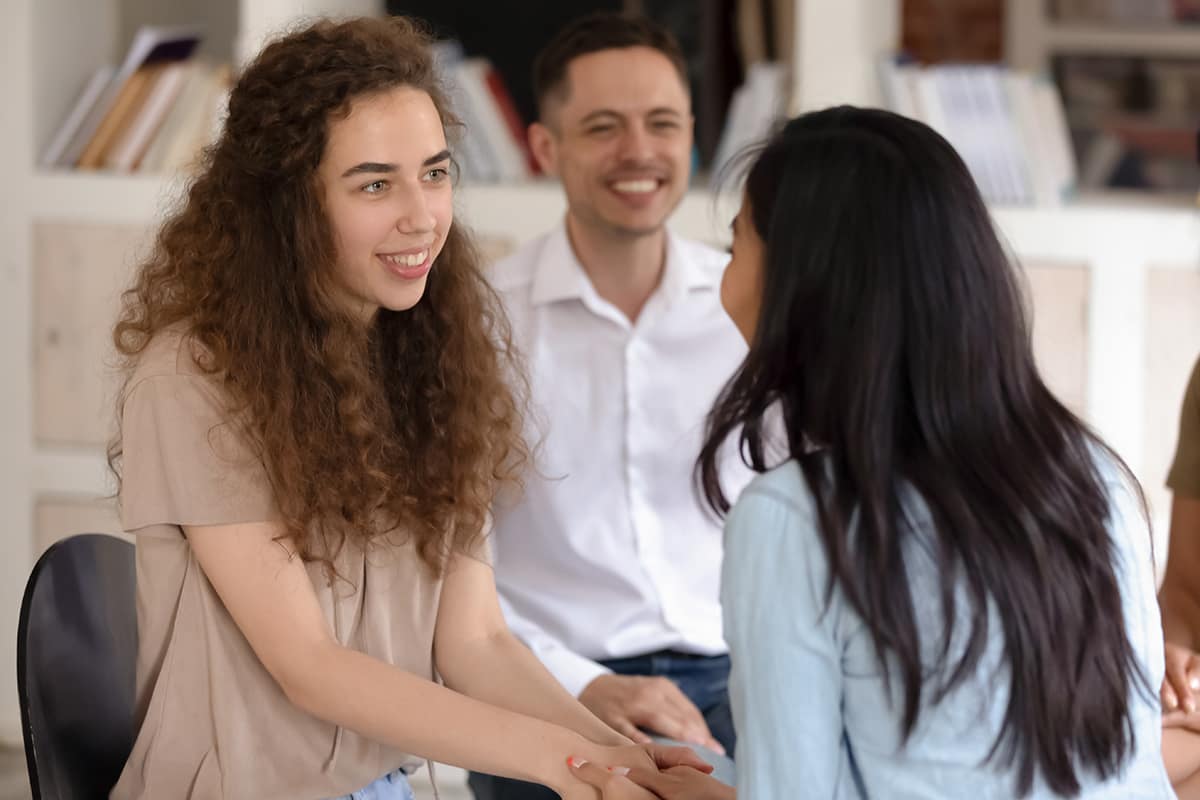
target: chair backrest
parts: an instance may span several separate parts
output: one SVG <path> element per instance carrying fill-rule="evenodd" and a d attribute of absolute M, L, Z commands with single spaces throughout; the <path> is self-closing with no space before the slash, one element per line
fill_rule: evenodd
<path fill-rule="evenodd" d="M 41 800 L 78 800 L 108 797 L 132 748 L 137 640 L 134 545 L 119 538 L 101 534 L 80 534 L 55 543 L 37 560 L 26 586 L 20 613 L 18 633 L 18 686 L 29 778 L 34 798 Z"/>

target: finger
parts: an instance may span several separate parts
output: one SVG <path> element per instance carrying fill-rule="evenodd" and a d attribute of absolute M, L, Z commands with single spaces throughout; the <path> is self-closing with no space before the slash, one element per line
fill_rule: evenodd
<path fill-rule="evenodd" d="M 615 775 L 623 776 L 634 783 L 653 792 L 657 795 L 664 795 L 671 786 L 671 778 L 663 773 L 637 768 L 615 767 L 611 769 Z"/>
<path fill-rule="evenodd" d="M 666 770 L 672 767 L 681 766 L 689 767 L 708 774 L 715 768 L 689 747 L 671 746 L 652 744 L 646 748 L 660 770 Z"/>
<path fill-rule="evenodd" d="M 1160 696 L 1164 711 L 1173 711 L 1178 709 L 1178 698 L 1173 688 L 1169 672 L 1165 671 L 1160 688 Z"/>
<path fill-rule="evenodd" d="M 679 738 L 685 741 L 706 747 L 722 755 L 726 754 L 724 747 L 713 736 L 701 711 L 674 683 L 668 682 L 667 694 L 670 701 L 677 710 L 689 732 L 688 736 Z"/>
<path fill-rule="evenodd" d="M 714 739 L 698 709 L 674 685 L 667 682 L 658 695 L 655 702 L 642 705 L 631 717 L 636 723 L 665 737 L 693 744 L 710 747 L 715 744 L 717 752 L 723 753 L 723 749 Z"/>
<path fill-rule="evenodd" d="M 639 721 L 641 726 L 662 736 L 667 738 L 685 742 L 699 744 L 700 742 L 694 740 L 695 735 L 692 729 L 681 719 L 677 715 L 674 709 L 660 709 L 648 710 L 642 715 L 643 719 Z"/>
<path fill-rule="evenodd" d="M 1176 702 L 1176 707 L 1180 707 L 1189 712 L 1193 711 L 1197 708 L 1190 688 L 1185 663 L 1175 661 L 1166 665 L 1166 676 L 1170 684 L 1170 688 L 1175 696 Z"/>
<path fill-rule="evenodd" d="M 652 738 L 630 721 L 625 719 L 615 720 L 611 726 L 619 733 L 625 736 L 635 743 L 644 745 L 653 743 Z"/>
<path fill-rule="evenodd" d="M 574 756 L 568 759 L 568 764 L 572 769 L 573 774 L 581 781 L 601 790 L 612 780 L 613 774 L 607 770 L 589 762 L 585 759 Z"/>

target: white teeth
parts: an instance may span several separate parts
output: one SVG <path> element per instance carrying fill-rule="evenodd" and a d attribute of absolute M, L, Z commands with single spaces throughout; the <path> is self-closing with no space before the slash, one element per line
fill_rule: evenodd
<path fill-rule="evenodd" d="M 384 258 L 391 263 L 400 266 L 417 266 L 425 262 L 428 256 L 428 250 L 424 250 L 418 253 L 406 255 L 402 254 L 385 256 Z"/>
<path fill-rule="evenodd" d="M 657 187 L 657 181 L 652 179 L 621 181 L 613 184 L 613 188 L 619 192 L 630 193 L 648 193 L 654 191 Z"/>

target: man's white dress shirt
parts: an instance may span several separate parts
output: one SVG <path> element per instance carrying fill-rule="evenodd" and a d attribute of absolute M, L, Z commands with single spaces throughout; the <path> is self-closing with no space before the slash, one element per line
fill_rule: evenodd
<path fill-rule="evenodd" d="M 527 428 L 535 459 L 521 494 L 497 501 L 493 540 L 497 585 L 510 627 L 576 697 L 593 679 L 608 671 L 595 660 L 640 655 L 667 648 L 705 655 L 725 653 L 718 596 L 722 549 L 721 524 L 706 513 L 692 478 L 707 415 L 717 395 L 746 353 L 745 343 L 720 306 L 719 283 L 728 255 L 706 246 L 669 235 L 664 274 L 635 323 L 598 295 L 574 253 L 562 224 L 494 266 L 490 277 L 503 298 L 531 378 L 532 413 Z M 732 501 L 750 477 L 738 464 L 733 440 L 726 449 L 723 485 Z"/>

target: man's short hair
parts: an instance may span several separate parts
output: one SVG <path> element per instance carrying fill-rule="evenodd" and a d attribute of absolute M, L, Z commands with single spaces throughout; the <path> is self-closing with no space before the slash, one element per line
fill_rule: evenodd
<path fill-rule="evenodd" d="M 549 100 L 553 95 L 565 92 L 568 66 L 573 60 L 584 55 L 605 50 L 635 47 L 646 47 L 662 53 L 676 69 L 684 86 L 688 87 L 687 66 L 681 47 L 670 31 L 656 22 L 644 16 L 609 12 L 596 12 L 577 19 L 558 32 L 537 55 L 533 65 L 533 84 L 539 119 L 544 117 Z"/>

